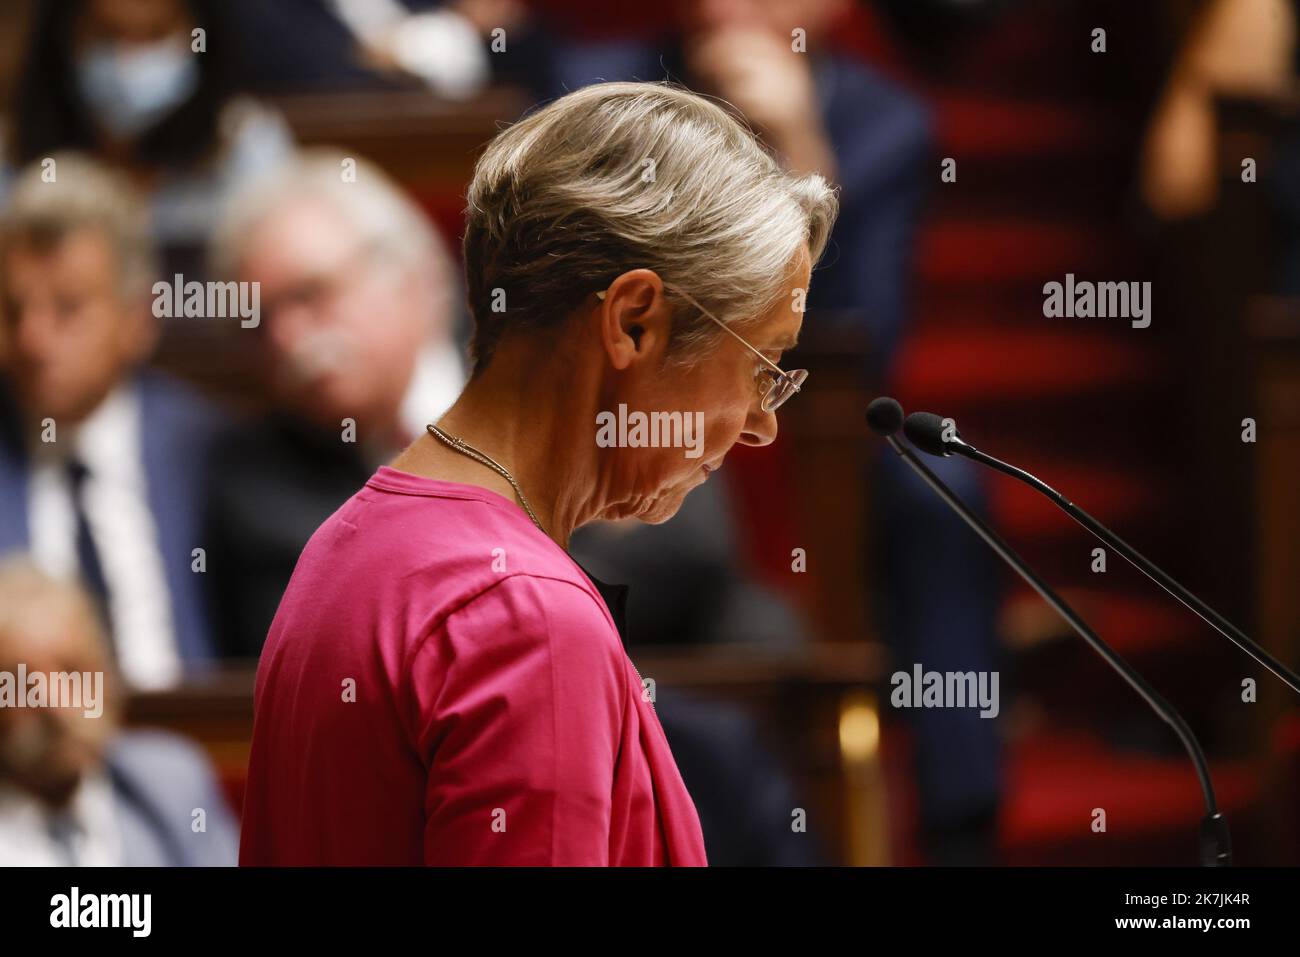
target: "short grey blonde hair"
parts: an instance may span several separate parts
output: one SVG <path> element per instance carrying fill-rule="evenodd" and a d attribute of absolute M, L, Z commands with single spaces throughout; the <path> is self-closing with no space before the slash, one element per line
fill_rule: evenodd
<path fill-rule="evenodd" d="M 59 153 L 28 166 L 16 179 L 0 219 L 0 251 L 21 244 L 47 249 L 83 228 L 97 231 L 109 245 L 115 257 L 119 288 L 124 296 L 146 296 L 157 276 L 158 262 L 151 231 L 150 207 L 125 175 L 80 153 Z"/>
<path fill-rule="evenodd" d="M 837 195 L 821 175 L 794 176 L 784 171 L 744 125 L 718 103 L 665 83 L 602 83 L 570 93 L 505 130 L 491 142 L 479 160 L 468 192 L 464 251 L 468 303 L 476 325 L 472 346 L 476 372 L 486 365 L 502 335 L 511 330 L 555 328 L 586 296 L 603 289 L 624 271 L 645 267 L 686 292 L 725 323 L 755 318 L 771 309 L 787 283 L 800 249 L 807 243 L 814 264 L 823 252 L 838 209 Z M 709 320 L 679 301 L 672 343 L 674 352 L 722 333 Z M 505 311 L 493 311 L 498 289 L 504 291 Z"/>
<path fill-rule="evenodd" d="M 391 178 L 369 160 L 328 147 L 316 147 L 299 151 L 277 165 L 241 184 L 223 205 L 209 244 L 209 262 L 216 276 L 229 277 L 238 273 L 248 240 L 260 223 L 288 204 L 306 199 L 320 201 L 334 210 L 356 231 L 359 241 L 380 251 L 384 261 L 403 269 L 432 276 L 440 308 L 451 306 L 456 271 L 448 248 L 428 218 Z M 343 179 L 345 168 L 355 173 L 355 178 Z"/>

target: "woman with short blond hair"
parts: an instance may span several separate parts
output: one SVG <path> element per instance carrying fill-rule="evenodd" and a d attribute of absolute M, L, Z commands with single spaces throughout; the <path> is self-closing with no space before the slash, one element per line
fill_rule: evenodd
<path fill-rule="evenodd" d="M 807 374 L 779 366 L 801 329 L 803 296 L 836 214 L 836 196 L 821 177 L 787 175 L 731 114 L 715 103 L 668 85 L 621 83 L 588 87 L 562 98 L 499 134 L 480 159 L 468 195 L 465 258 L 468 299 L 475 323 L 473 376 L 454 406 L 322 526 L 305 549 L 275 619 L 261 659 L 241 858 L 245 864 L 382 863 L 566 865 L 704 865 L 706 858 L 698 819 L 654 711 L 652 683 L 643 683 L 621 645 L 614 592 L 587 576 L 565 551 L 573 529 L 599 518 L 665 522 L 736 444 L 765 445 L 776 437 L 776 408 L 798 391 Z M 599 422 L 639 415 L 645 420 L 700 423 L 699 436 L 620 429 L 616 443 L 601 439 Z"/>

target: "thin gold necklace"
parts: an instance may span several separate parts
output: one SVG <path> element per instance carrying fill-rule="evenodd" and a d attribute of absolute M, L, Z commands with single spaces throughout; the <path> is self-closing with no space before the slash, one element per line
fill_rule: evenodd
<path fill-rule="evenodd" d="M 519 485 L 509 471 L 489 456 L 467 444 L 463 439 L 444 432 L 431 423 L 426 426 L 428 431 L 455 451 L 462 453 L 494 470 L 509 482 L 519 499 L 522 506 L 532 521 L 544 535 L 548 534 L 524 495 Z"/>

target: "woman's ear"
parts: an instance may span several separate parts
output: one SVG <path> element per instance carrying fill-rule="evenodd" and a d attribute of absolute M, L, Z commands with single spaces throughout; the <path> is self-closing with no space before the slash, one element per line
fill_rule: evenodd
<path fill-rule="evenodd" d="M 634 363 L 650 359 L 657 360 L 666 347 L 671 326 L 671 312 L 663 292 L 663 284 L 657 274 L 648 269 L 638 269 L 619 275 L 597 298 L 596 321 L 602 346 L 614 368 L 624 371 Z"/>

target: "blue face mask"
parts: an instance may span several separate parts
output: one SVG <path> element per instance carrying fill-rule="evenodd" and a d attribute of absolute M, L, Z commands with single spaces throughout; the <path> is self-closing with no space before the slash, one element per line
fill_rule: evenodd
<path fill-rule="evenodd" d="M 99 43 L 87 49 L 77 63 L 77 79 L 80 92 L 98 123 L 115 136 L 123 139 L 139 133 L 161 119 L 190 96 L 198 85 L 199 71 L 196 56 L 182 40 L 174 37 L 146 44 Z"/>

